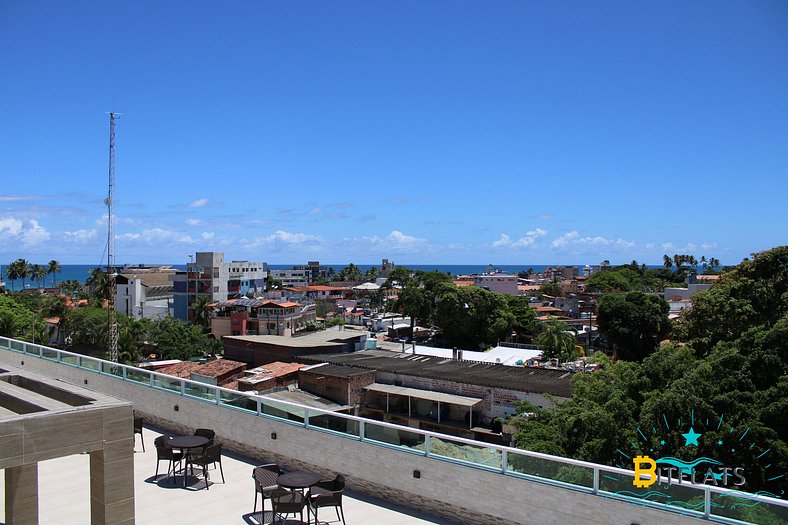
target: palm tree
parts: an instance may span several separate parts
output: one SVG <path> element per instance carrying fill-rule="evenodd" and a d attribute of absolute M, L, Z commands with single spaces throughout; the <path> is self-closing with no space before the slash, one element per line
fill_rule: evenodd
<path fill-rule="evenodd" d="M 191 304 L 194 312 L 193 319 L 193 324 L 201 326 L 207 331 L 210 326 L 211 318 L 213 307 L 209 306 L 212 302 L 212 298 L 206 295 L 202 295 L 197 297 L 195 301 Z"/>
<path fill-rule="evenodd" d="M 669 257 L 666 253 L 663 257 L 663 264 L 666 269 L 671 269 L 673 265 L 673 261 L 670 256 Z"/>
<path fill-rule="evenodd" d="M 544 356 L 548 358 L 558 358 L 559 362 L 563 362 L 568 361 L 575 357 L 575 339 L 573 332 L 576 334 L 575 330 L 568 327 L 563 323 L 559 321 L 549 321 L 543 324 L 543 331 L 536 340 L 537 344 L 542 347 Z"/>
<path fill-rule="evenodd" d="M 35 264 L 31 266 L 31 274 L 36 280 L 38 287 L 41 288 L 47 275 L 47 267 L 39 264 Z"/>
<path fill-rule="evenodd" d="M 21 258 L 9 264 L 6 268 L 6 274 L 11 282 L 12 284 L 12 290 L 16 290 L 14 284 L 17 279 L 22 278 L 22 274 L 20 272 L 20 261 L 24 261 Z"/>
<path fill-rule="evenodd" d="M 700 263 L 701 265 L 704 270 L 705 271 L 707 267 L 707 260 L 704 254 L 702 257 L 701 255 Z"/>
<path fill-rule="evenodd" d="M 108 276 L 106 272 L 100 268 L 94 268 L 90 270 L 90 274 L 85 284 L 90 288 L 94 297 L 103 300 L 109 300 L 109 285 L 110 285 Z"/>
<path fill-rule="evenodd" d="M 720 261 L 717 259 L 713 257 L 712 256 L 709 260 L 709 266 L 712 272 L 715 268 L 720 266 Z"/>
<path fill-rule="evenodd" d="M 27 263 L 26 268 L 26 275 L 30 280 L 32 286 L 33 279 L 37 278 L 36 277 L 36 272 L 33 264 L 31 263 Z"/>
<path fill-rule="evenodd" d="M 47 274 L 53 275 L 53 289 L 56 285 L 57 274 L 61 272 L 62 270 L 60 263 L 56 260 L 50 260 L 47 266 Z"/>
<path fill-rule="evenodd" d="M 17 316 L 9 310 L 0 310 L 0 336 L 15 338 L 20 334 L 20 329 L 19 320 Z"/>

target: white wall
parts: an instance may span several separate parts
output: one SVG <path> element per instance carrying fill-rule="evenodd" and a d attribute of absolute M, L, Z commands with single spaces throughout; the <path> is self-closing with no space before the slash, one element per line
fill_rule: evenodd
<path fill-rule="evenodd" d="M 263 461 L 276 460 L 288 469 L 307 468 L 328 475 L 339 472 L 346 476 L 350 488 L 469 524 L 487 525 L 493 523 L 521 524 L 656 525 L 701 524 L 699 520 L 602 497 L 503 475 L 499 472 L 482 470 L 345 438 L 292 425 L 164 392 L 51 361 L 0 349 L 0 361 L 58 378 L 64 381 L 131 401 L 135 409 L 152 421 L 179 432 L 193 431 L 196 426 L 216 429 L 218 439 L 229 447 Z M 420 470 L 421 478 L 414 479 L 413 470 Z"/>

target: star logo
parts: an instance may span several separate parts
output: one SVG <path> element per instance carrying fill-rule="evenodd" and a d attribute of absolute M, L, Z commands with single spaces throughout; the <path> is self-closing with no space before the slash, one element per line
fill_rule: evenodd
<path fill-rule="evenodd" d="M 688 433 L 681 434 L 685 439 L 685 446 L 694 445 L 699 447 L 698 438 L 703 434 L 695 433 L 693 426 Z"/>

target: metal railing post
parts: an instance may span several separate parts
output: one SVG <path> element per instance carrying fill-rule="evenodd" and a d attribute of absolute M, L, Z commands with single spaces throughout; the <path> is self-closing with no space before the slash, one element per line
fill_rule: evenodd
<path fill-rule="evenodd" d="M 305 428 L 309 428 L 309 410 L 308 408 L 304 410 L 304 426 Z"/>
<path fill-rule="evenodd" d="M 365 423 L 362 419 L 362 421 L 359 421 L 359 440 L 363 442 L 364 441 L 365 433 Z"/>
<path fill-rule="evenodd" d="M 594 467 L 593 472 L 593 494 L 598 495 L 599 491 L 600 473 L 599 469 L 596 467 Z"/>
<path fill-rule="evenodd" d="M 707 485 L 704 489 L 704 518 L 709 519 L 711 514 L 711 491 Z"/>
<path fill-rule="evenodd" d="M 501 458 L 502 464 L 501 470 L 502 474 L 506 474 L 506 473 L 508 469 L 508 451 L 506 450 L 501 450 L 502 454 Z"/>
<path fill-rule="evenodd" d="M 428 457 L 429 457 L 430 453 L 430 445 L 431 445 L 430 441 L 431 437 L 429 434 L 425 434 L 424 449 L 424 455 Z"/>

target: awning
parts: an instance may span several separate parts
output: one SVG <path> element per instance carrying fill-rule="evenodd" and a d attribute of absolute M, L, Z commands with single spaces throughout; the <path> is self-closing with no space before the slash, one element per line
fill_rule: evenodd
<path fill-rule="evenodd" d="M 383 393 L 405 396 L 419 399 L 423 399 L 441 403 L 447 403 L 467 407 L 471 407 L 482 402 L 484 399 L 449 394 L 386 384 L 373 383 L 365 387 L 365 390 Z"/>

